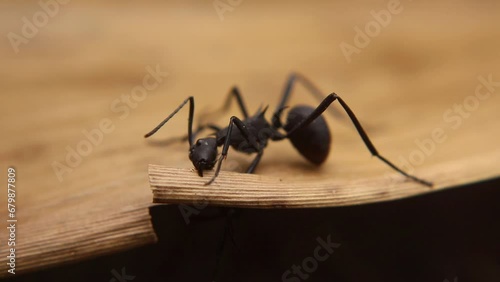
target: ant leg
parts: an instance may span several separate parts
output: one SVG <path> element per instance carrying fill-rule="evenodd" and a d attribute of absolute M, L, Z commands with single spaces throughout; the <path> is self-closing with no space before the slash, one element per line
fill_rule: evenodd
<path fill-rule="evenodd" d="M 215 115 L 219 115 L 228 111 L 231 104 L 232 99 L 235 98 L 244 118 L 245 119 L 249 117 L 248 111 L 245 103 L 239 90 L 235 85 L 234 87 L 232 87 L 226 99 L 224 104 L 221 109 L 213 113 L 209 113 L 204 116 L 200 116 L 199 123 L 201 124 L 203 119 L 204 119 L 208 118 L 205 116 Z"/>
<path fill-rule="evenodd" d="M 219 173 L 221 168 L 222 162 L 227 156 L 228 151 L 231 144 L 231 139 L 233 127 L 236 126 L 248 143 L 258 151 L 261 151 L 259 143 L 257 142 L 257 138 L 251 133 L 243 122 L 238 117 L 233 116 L 230 120 L 227 132 L 225 138 L 224 144 L 221 155 L 218 161 L 217 167 L 214 175 L 209 182 L 205 183 L 205 185 L 210 185 L 215 179 Z"/>
<path fill-rule="evenodd" d="M 283 137 L 287 138 L 295 132 L 307 126 L 323 113 L 330 105 L 332 103 L 336 100 L 340 103 L 343 108 L 353 123 L 358 133 L 372 155 L 376 157 L 389 166 L 393 169 L 405 176 L 417 182 L 427 186 L 432 187 L 432 183 L 422 179 L 416 177 L 405 172 L 387 159 L 379 154 L 377 150 L 362 127 L 360 123 L 352 110 L 348 106 L 341 97 L 334 93 L 330 93 L 321 103 L 307 118 L 303 120 L 299 123 Z"/>
<path fill-rule="evenodd" d="M 184 102 L 179 105 L 177 109 L 173 112 L 157 126 L 151 131 L 144 136 L 146 139 L 154 134 L 165 124 L 174 116 L 189 102 L 190 102 L 189 114 L 188 125 L 188 135 L 189 145 L 191 148 L 193 141 L 193 136 L 192 129 L 193 125 L 194 109 L 194 100 L 193 96 L 189 96 Z"/>
<path fill-rule="evenodd" d="M 320 89 L 308 79 L 304 76 L 298 73 L 293 73 L 289 75 L 289 77 L 285 85 L 282 96 L 273 116 L 272 121 L 273 125 L 277 128 L 279 128 L 282 126 L 281 119 L 281 115 L 283 110 L 286 106 L 291 95 L 294 86 L 296 82 L 301 83 L 309 92 L 313 96 L 319 101 L 322 101 L 325 97 L 322 91 L 318 90 Z M 337 117 L 341 117 L 337 111 L 333 108 L 331 108 L 332 115 Z"/>
<path fill-rule="evenodd" d="M 250 174 L 254 172 L 261 159 L 263 154 L 263 150 L 261 149 L 258 153 L 254 160 L 253 160 L 251 164 L 248 168 L 246 172 Z"/>
<path fill-rule="evenodd" d="M 287 138 L 293 134 L 294 132 L 306 127 L 310 124 L 317 118 L 322 115 L 325 110 L 337 99 L 334 95 L 335 94 L 330 94 L 324 99 L 316 109 L 307 117 L 294 126 L 286 135 L 282 135 L 277 138 L 276 140 L 281 140 Z"/>
<path fill-rule="evenodd" d="M 229 108 L 231 100 L 232 97 L 236 98 L 239 107 L 241 111 L 244 118 L 245 119 L 249 117 L 248 111 L 245 103 L 239 90 L 235 85 L 231 90 L 228 96 L 222 109 L 223 112 L 226 112 Z"/>

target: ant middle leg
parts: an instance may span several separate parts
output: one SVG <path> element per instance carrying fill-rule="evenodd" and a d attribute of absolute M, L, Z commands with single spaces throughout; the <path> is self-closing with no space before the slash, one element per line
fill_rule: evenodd
<path fill-rule="evenodd" d="M 257 155 L 248 168 L 246 172 L 250 174 L 254 172 L 260 161 L 262 157 L 263 153 L 263 149 L 261 148 Z"/>
<path fill-rule="evenodd" d="M 229 109 L 230 104 L 233 97 L 235 98 L 245 120 L 249 117 L 249 116 L 247 107 L 238 88 L 239 87 L 234 86 L 231 90 L 226 99 L 224 106 L 222 107 L 222 111 L 225 112 Z"/>
<path fill-rule="evenodd" d="M 281 126 L 281 115 L 283 110 L 286 106 L 291 96 L 293 88 L 296 83 L 300 83 L 307 89 L 309 93 L 319 101 L 322 101 L 325 97 L 324 93 L 313 83 L 309 79 L 302 75 L 298 73 L 291 73 L 286 81 L 280 101 L 273 115 L 272 122 L 275 127 L 280 128 Z M 341 117 L 337 111 L 336 112 L 334 108 L 330 108 L 331 114 L 337 117 Z"/>
<path fill-rule="evenodd" d="M 215 112 L 209 113 L 202 115 L 201 114 L 198 121 L 200 125 L 204 120 L 205 120 L 210 116 L 215 115 L 217 116 L 227 112 L 229 109 L 231 104 L 231 100 L 236 99 L 237 103 L 242 114 L 244 118 L 245 119 L 249 117 L 248 110 L 245 102 L 244 101 L 240 91 L 239 91 L 238 87 L 234 86 L 235 87 L 232 87 L 225 101 L 223 106 L 218 110 Z"/>

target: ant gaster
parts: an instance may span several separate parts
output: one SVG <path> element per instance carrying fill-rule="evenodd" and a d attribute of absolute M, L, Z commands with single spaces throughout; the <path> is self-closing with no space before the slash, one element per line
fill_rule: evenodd
<path fill-rule="evenodd" d="M 407 173 L 379 154 L 353 112 L 340 96 L 335 93 L 330 94 L 324 98 L 318 88 L 302 75 L 292 74 L 287 81 L 282 97 L 272 117 L 271 123 L 266 120 L 265 115 L 267 108 L 260 109 L 253 116 L 249 116 L 246 106 L 238 89 L 233 86 L 223 109 L 227 109 L 233 96 L 236 100 L 243 115 L 243 120 L 233 115 L 230 119 L 228 127 L 223 128 L 210 124 L 200 126 L 193 135 L 194 99 L 191 95 L 178 108 L 150 132 L 145 135 L 146 138 L 154 134 L 189 102 L 188 139 L 190 148 L 189 157 L 199 175 L 203 177 L 203 171 L 212 170 L 217 163 L 214 175 L 205 185 L 210 185 L 219 174 L 222 162 L 227 156 L 229 147 L 233 147 L 235 150 L 249 154 L 256 153 L 257 155 L 248 168 L 246 173 L 253 173 L 260 161 L 269 140 L 278 141 L 289 139 L 302 156 L 315 165 L 321 165 L 327 158 L 329 153 L 331 140 L 330 131 L 325 120 L 322 115 L 336 99 L 350 118 L 361 138 L 372 155 L 376 157 L 398 172 L 414 181 L 430 187 L 432 183 L 414 176 Z M 291 95 L 293 86 L 297 81 L 302 83 L 313 95 L 322 100 L 316 108 L 304 105 L 293 107 L 289 112 L 284 126 L 281 120 L 281 116 Z M 215 136 L 201 138 L 194 142 L 196 134 L 206 127 L 215 130 Z M 218 149 L 222 145 L 222 152 L 218 160 Z M 286 131 L 281 133 L 280 129 Z"/>

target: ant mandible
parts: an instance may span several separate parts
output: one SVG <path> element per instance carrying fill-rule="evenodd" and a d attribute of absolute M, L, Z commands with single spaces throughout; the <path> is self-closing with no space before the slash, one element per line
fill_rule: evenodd
<path fill-rule="evenodd" d="M 248 168 L 246 173 L 253 173 L 262 158 L 264 150 L 269 140 L 278 141 L 289 139 L 302 156 L 315 165 L 321 165 L 328 157 L 331 139 L 330 131 L 322 114 L 336 99 L 350 118 L 358 133 L 372 155 L 376 157 L 396 171 L 410 179 L 426 186 L 432 187 L 432 183 L 414 176 L 407 173 L 379 154 L 353 112 L 340 96 L 335 93 L 330 94 L 324 98 L 319 89 L 301 74 L 291 74 L 287 82 L 281 99 L 269 123 L 265 118 L 267 108 L 260 109 L 253 116 L 249 116 L 245 103 L 237 87 L 232 88 L 223 109 L 227 109 L 233 96 L 236 100 L 243 115 L 243 120 L 235 116 L 231 117 L 228 127 L 222 128 L 212 124 L 202 125 L 193 134 L 194 102 L 194 97 L 189 97 L 171 114 L 150 132 L 145 135 L 145 139 L 154 134 L 189 102 L 188 138 L 189 144 L 189 157 L 198 173 L 202 178 L 204 170 L 212 170 L 217 163 L 214 175 L 205 185 L 212 184 L 219 174 L 223 160 L 227 157 L 229 147 L 233 147 L 235 150 L 249 154 L 256 153 L 257 155 Z M 303 105 L 294 107 L 289 111 L 285 125 L 281 121 L 281 116 L 291 95 L 294 82 L 301 82 L 313 95 L 322 100 L 320 104 L 315 108 Z M 199 139 L 194 142 L 196 136 L 203 128 L 210 128 L 215 131 L 215 135 Z M 218 149 L 222 145 L 222 153 L 217 161 Z M 284 128 L 285 134 L 279 131 Z"/>

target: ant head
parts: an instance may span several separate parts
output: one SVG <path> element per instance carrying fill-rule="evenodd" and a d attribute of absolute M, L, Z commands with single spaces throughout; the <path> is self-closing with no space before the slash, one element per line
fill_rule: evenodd
<path fill-rule="evenodd" d="M 189 157 L 198 172 L 199 176 L 203 176 L 203 170 L 212 170 L 216 162 L 217 154 L 217 143 L 215 138 L 203 138 L 198 140 L 191 146 L 190 150 Z"/>

